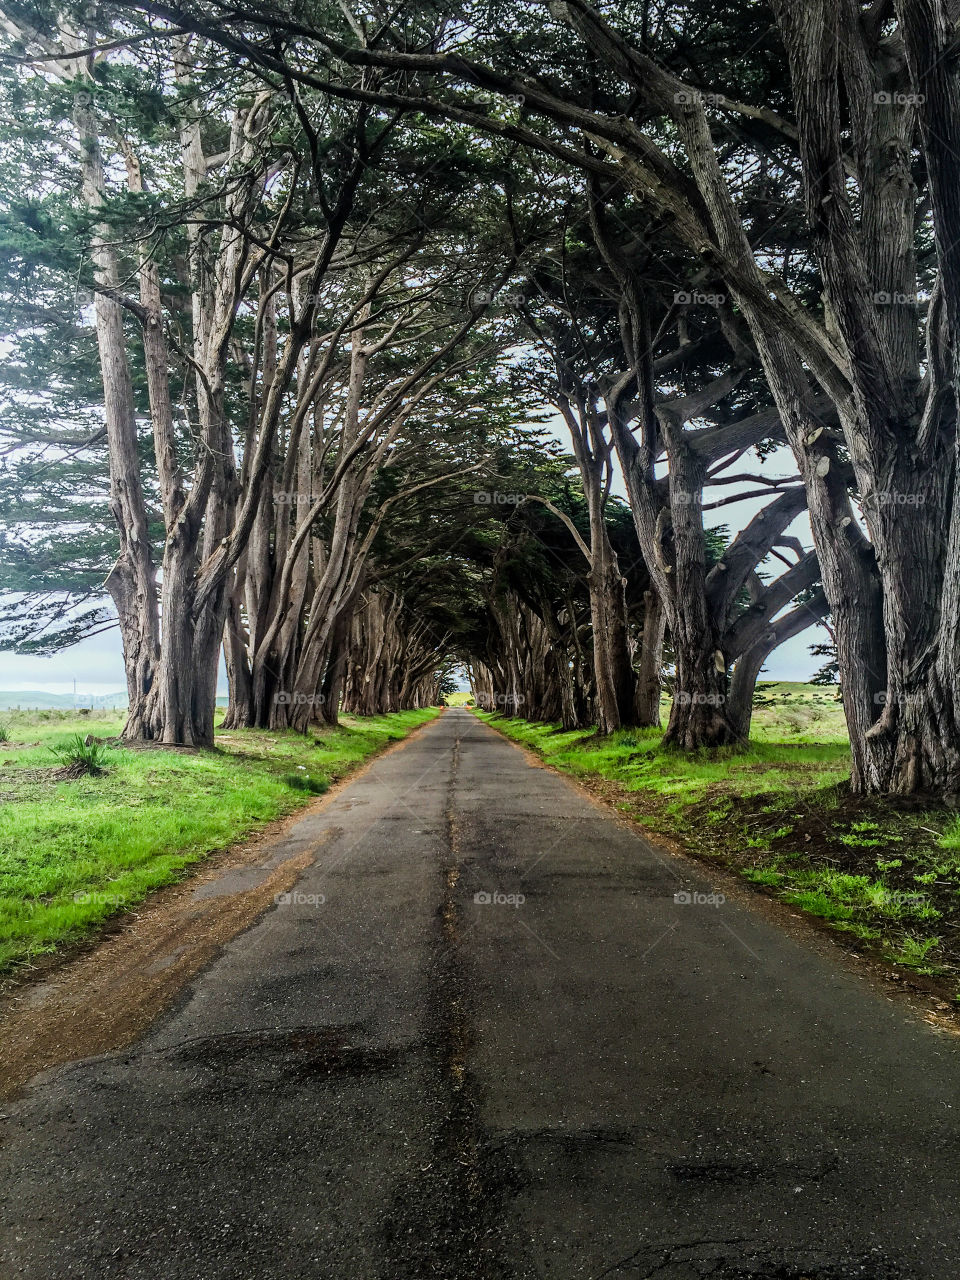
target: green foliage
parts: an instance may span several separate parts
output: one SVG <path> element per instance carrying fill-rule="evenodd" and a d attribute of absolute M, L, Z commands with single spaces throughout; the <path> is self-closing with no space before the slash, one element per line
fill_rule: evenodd
<path fill-rule="evenodd" d="M 810 684 L 829 687 L 839 686 L 839 670 L 838 659 L 835 645 L 831 643 L 817 643 L 809 647 L 809 651 L 812 655 L 820 657 L 827 657 L 828 661 L 818 669 L 811 679 Z"/>

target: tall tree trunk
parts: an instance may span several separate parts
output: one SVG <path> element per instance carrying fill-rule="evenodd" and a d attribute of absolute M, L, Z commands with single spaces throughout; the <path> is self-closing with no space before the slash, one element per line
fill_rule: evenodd
<path fill-rule="evenodd" d="M 928 366 L 930 389 L 919 433 L 921 442 L 936 420 L 937 398 L 948 379 L 952 386 L 954 409 L 960 421 L 960 163 L 956 144 L 960 131 L 960 94 L 955 65 L 956 15 L 943 0 L 895 0 L 915 97 L 929 182 L 940 277 L 928 318 Z M 922 671 L 911 696 L 907 685 L 889 729 L 896 734 L 891 773 L 891 790 L 904 793 L 927 791 L 954 804 L 960 803 L 960 483 L 960 434 L 954 433 L 951 462 L 952 494 L 934 658 L 924 652 L 918 664 Z"/>
<path fill-rule="evenodd" d="M 338 717 L 348 658 L 348 651 L 354 607 L 352 599 L 340 611 L 330 635 L 328 658 L 318 705 L 318 717 L 325 725 L 333 727 L 338 724 Z"/>
<path fill-rule="evenodd" d="M 593 641 L 593 656 L 598 706 L 598 729 L 603 734 L 609 734 L 634 721 L 634 695 L 635 683 L 628 643 L 624 586 L 611 546 L 609 558 L 601 553 L 595 555 L 595 562 L 588 575 Z"/>
<path fill-rule="evenodd" d="M 243 623 L 241 610 L 242 588 L 238 581 L 230 595 L 229 604 L 224 633 L 223 649 L 228 682 L 228 706 L 222 726 L 225 730 L 247 727 L 251 724 L 252 704 L 252 680 L 248 655 L 248 637 Z"/>
<path fill-rule="evenodd" d="M 662 689 L 661 670 L 666 617 L 659 595 L 652 587 L 644 595 L 643 630 L 639 647 L 639 658 L 637 670 L 634 724 L 642 727 L 660 727 L 660 705 Z"/>
<path fill-rule="evenodd" d="M 159 622 L 156 581 L 142 482 L 132 386 L 120 303 L 116 299 L 121 284 L 111 228 L 102 224 L 93 228 L 91 248 L 96 280 L 95 323 L 104 391 L 104 413 L 110 471 L 110 505 L 119 533 L 119 554 L 105 582 L 118 613 L 128 697 L 128 718 L 123 735 L 134 738 L 141 734 L 143 705 L 154 681 L 159 648 Z M 74 115 L 83 161 L 83 195 L 89 210 L 96 211 L 104 201 L 104 173 L 92 86 L 74 94 Z"/>

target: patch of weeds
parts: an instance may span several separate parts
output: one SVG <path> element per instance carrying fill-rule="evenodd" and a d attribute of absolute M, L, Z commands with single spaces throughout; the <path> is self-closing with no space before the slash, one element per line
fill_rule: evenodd
<path fill-rule="evenodd" d="M 859 821 L 850 823 L 849 831 L 838 836 L 839 842 L 850 847 L 876 847 L 889 842 L 889 837 L 884 837 L 879 825 L 871 821 Z"/>
<path fill-rule="evenodd" d="M 782 896 L 789 904 L 797 906 L 811 914 L 832 922 L 847 921 L 853 916 L 853 908 L 836 900 L 822 889 L 794 890 L 786 890 Z"/>
<path fill-rule="evenodd" d="M 783 895 L 786 899 L 823 918 L 850 919 L 858 910 L 893 920 L 906 918 L 921 919 L 939 918 L 939 912 L 919 894 L 904 894 L 891 890 L 888 885 L 864 875 L 855 875 L 824 869 L 796 870 L 791 877 L 791 888 Z M 804 899 L 806 895 L 812 895 L 809 907 Z"/>
<path fill-rule="evenodd" d="M 791 835 L 794 829 L 792 825 L 783 825 L 772 831 L 764 832 L 758 835 L 747 837 L 746 842 L 747 847 L 769 849 L 775 840 L 783 839 Z"/>
<path fill-rule="evenodd" d="M 743 877 L 752 883 L 774 887 L 781 885 L 784 879 L 784 873 L 772 868 L 745 868 L 742 872 Z"/>
<path fill-rule="evenodd" d="M 679 826 L 687 807 L 686 802 L 682 799 L 677 799 L 666 803 L 664 810 L 665 814 Z"/>
<path fill-rule="evenodd" d="M 879 930 L 857 921 L 846 921 L 837 923 L 834 927 L 851 934 L 864 941 L 874 941 L 878 939 L 882 936 Z"/>
<path fill-rule="evenodd" d="M 725 822 L 731 815 L 733 806 L 731 802 L 727 800 L 707 810 L 704 816 L 707 821 L 712 824 L 717 824 Z"/>
<path fill-rule="evenodd" d="M 939 936 L 921 938 L 911 935 L 904 935 L 897 948 L 888 952 L 888 958 L 901 965 L 915 970 L 920 973 L 930 975 L 936 974 L 939 970 L 938 966 L 927 963 L 927 956 L 942 942 Z"/>

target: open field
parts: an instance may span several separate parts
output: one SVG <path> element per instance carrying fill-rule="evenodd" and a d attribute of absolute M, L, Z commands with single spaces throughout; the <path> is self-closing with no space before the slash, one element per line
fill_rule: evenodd
<path fill-rule="evenodd" d="M 917 973 L 944 979 L 960 991 L 960 817 L 945 810 L 848 795 L 848 752 L 841 710 L 830 689 L 783 682 L 760 687 L 751 740 L 747 748 L 687 755 L 659 751 L 659 730 L 624 730 L 604 739 L 589 731 L 561 732 L 557 726 L 475 712 L 511 738 L 536 751 L 550 764 L 585 781 L 653 831 L 679 838 L 693 853 L 729 866 L 755 885 L 825 922 L 853 942 Z"/>
<path fill-rule="evenodd" d="M 5 714 L 0 720 L 5 738 L 0 749 L 0 971 L 79 938 L 112 915 L 131 908 L 149 892 L 182 876 L 190 864 L 307 802 L 376 751 L 437 714 L 432 708 L 367 719 L 344 717 L 342 727 L 310 736 L 249 730 L 218 734 L 215 752 L 125 748 L 109 741 L 122 728 L 122 717 L 110 711 L 82 715 L 58 711 Z M 101 773 L 72 776 L 57 755 L 78 732 L 105 739 Z"/>
<path fill-rule="evenodd" d="M 472 701 L 472 695 L 468 689 L 467 691 L 457 691 L 451 694 L 445 696 L 446 704 L 451 707 L 461 707 Z"/>

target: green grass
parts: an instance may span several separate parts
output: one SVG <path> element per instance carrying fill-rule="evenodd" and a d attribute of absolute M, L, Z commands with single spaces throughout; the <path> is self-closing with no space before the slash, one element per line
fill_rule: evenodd
<path fill-rule="evenodd" d="M 216 751 L 131 750 L 108 742 L 98 752 L 103 773 L 62 780 L 56 777 L 64 756 L 77 755 L 76 731 L 81 718 L 70 712 L 8 713 L 6 725 L 9 740 L 0 747 L 0 893 L 0 971 L 79 938 L 118 911 L 129 909 L 152 890 L 181 877 L 190 864 L 298 807 L 381 748 L 438 713 L 431 709 L 365 719 L 344 717 L 342 727 L 312 736 L 249 730 L 218 733 Z M 101 738 L 119 734 L 123 717 L 106 713 L 83 718 L 82 728 Z"/>
<path fill-rule="evenodd" d="M 558 725 L 535 723 L 480 711 L 474 713 L 559 769 L 592 784 L 654 831 L 681 838 L 693 852 L 735 870 L 751 883 L 903 966 L 960 983 L 960 815 L 905 807 L 877 799 L 860 802 L 848 794 L 849 750 L 839 705 L 828 688 L 781 682 L 760 687 L 750 742 L 742 747 L 690 754 L 661 750 L 662 731 L 627 729 L 603 738 L 590 731 L 562 731 Z M 666 723 L 670 705 L 665 701 L 662 719 Z"/>
<path fill-rule="evenodd" d="M 661 729 L 627 729 L 601 739 L 591 731 L 560 731 L 557 725 L 530 722 L 477 711 L 477 716 L 494 723 L 513 739 L 537 750 L 550 762 L 576 775 L 596 774 L 621 783 L 625 789 L 651 792 L 668 799 L 679 798 L 685 806 L 692 798 L 712 793 L 730 792 L 740 796 L 765 793 L 773 787 L 802 785 L 806 792 L 838 784 L 849 773 L 849 751 L 845 742 L 805 743 L 800 750 L 796 744 L 752 739 L 745 749 L 728 748 L 691 755 L 660 751 Z"/>

